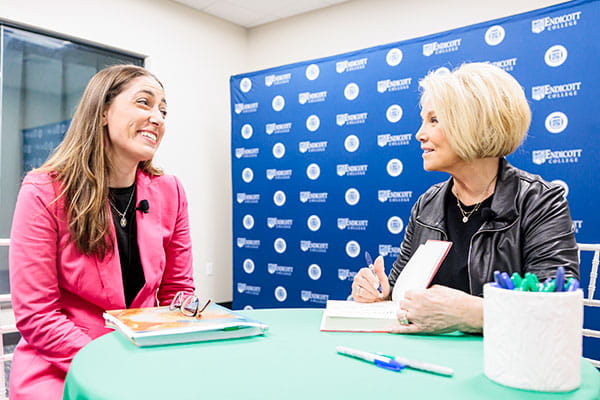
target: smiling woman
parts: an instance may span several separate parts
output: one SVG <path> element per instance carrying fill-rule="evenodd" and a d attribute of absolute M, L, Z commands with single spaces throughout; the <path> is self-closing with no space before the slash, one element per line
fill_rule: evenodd
<path fill-rule="evenodd" d="M 103 310 L 144 307 L 170 303 L 175 293 L 193 293 L 192 262 L 186 198 L 182 186 L 174 176 L 165 175 L 153 165 L 152 160 L 165 132 L 166 103 L 163 84 L 147 70 L 133 65 L 120 65 L 104 69 L 93 76 L 87 86 L 63 141 L 43 165 L 26 176 L 21 187 L 14 215 L 9 258 L 13 307 L 17 325 L 22 337 L 14 353 L 10 385 L 11 399 L 60 399 L 65 375 L 75 353 L 93 339 L 107 332 L 102 315 Z"/>
<path fill-rule="evenodd" d="M 363 269 L 354 277 L 352 297 L 357 301 L 372 302 L 389 298 L 398 277 L 413 254 L 427 240 L 450 240 L 453 244 L 433 280 L 431 289 L 406 291 L 398 312 L 402 326 L 398 333 L 466 331 L 479 333 L 482 329 L 482 305 L 483 285 L 493 280 L 493 271 L 524 274 L 533 272 L 541 281 L 554 275 L 558 267 L 563 266 L 569 276 L 579 277 L 579 269 L 573 224 L 562 188 L 510 165 L 504 157 L 516 150 L 526 135 L 531 115 L 523 89 L 511 75 L 499 68 L 486 63 L 468 63 L 449 73 L 432 72 L 421 81 L 422 93 L 421 101 L 423 122 L 416 136 L 422 150 L 424 170 L 446 172 L 451 175 L 447 181 L 432 186 L 421 196 L 413 207 L 399 255 L 387 277 L 384 272 L 383 257 L 378 257 L 374 264 L 377 277 L 368 269 Z M 377 292 L 377 278 L 381 281 L 382 293 Z"/>

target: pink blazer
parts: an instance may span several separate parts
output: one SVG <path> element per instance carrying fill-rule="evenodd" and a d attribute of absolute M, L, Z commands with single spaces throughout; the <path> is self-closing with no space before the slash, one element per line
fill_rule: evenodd
<path fill-rule="evenodd" d="M 102 260 L 97 257 L 83 255 L 70 240 L 62 201 L 53 202 L 60 190 L 60 184 L 51 182 L 47 174 L 29 173 L 24 180 L 19 193 L 12 225 L 9 261 L 12 301 L 18 329 L 23 336 L 14 352 L 10 377 L 10 396 L 11 400 L 40 399 L 61 399 L 65 375 L 75 354 L 92 339 L 111 331 L 104 327 L 103 310 L 126 308 L 118 250 L 113 226 L 114 251 Z M 157 297 L 161 304 L 168 303 L 177 291 L 194 291 L 191 248 L 186 197 L 180 182 L 172 175 L 154 176 L 138 171 L 136 180 L 137 202 L 147 199 L 150 207 L 148 213 L 136 212 L 139 251 L 146 282 L 132 303 L 131 308 L 155 306 Z"/>

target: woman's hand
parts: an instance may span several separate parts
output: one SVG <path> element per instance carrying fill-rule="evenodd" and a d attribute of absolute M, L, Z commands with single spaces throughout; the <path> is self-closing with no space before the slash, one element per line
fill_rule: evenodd
<path fill-rule="evenodd" d="M 458 330 L 465 332 L 481 332 L 483 323 L 483 299 L 449 287 L 434 285 L 433 287 L 423 290 L 410 290 L 406 291 L 404 298 L 400 303 L 400 307 L 398 311 L 398 319 L 404 323 L 402 327 L 392 332 L 397 333 L 445 333 Z"/>
<path fill-rule="evenodd" d="M 352 285 L 352 296 L 355 301 L 360 302 L 367 303 L 385 300 L 390 296 L 390 287 L 388 279 L 385 273 L 383 256 L 379 256 L 375 259 L 374 266 L 374 272 L 368 268 L 362 268 L 355 276 Z M 382 289 L 381 293 L 377 290 L 380 284 Z"/>

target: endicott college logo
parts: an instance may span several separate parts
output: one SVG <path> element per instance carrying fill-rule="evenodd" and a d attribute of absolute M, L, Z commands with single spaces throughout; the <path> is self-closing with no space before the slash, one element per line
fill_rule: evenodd
<path fill-rule="evenodd" d="M 272 100 L 272 106 L 273 110 L 278 112 L 282 110 L 284 108 L 285 104 L 285 99 L 280 95 L 276 95 Z"/>
<path fill-rule="evenodd" d="M 354 152 L 359 148 L 360 142 L 359 138 L 355 135 L 348 135 L 345 140 L 344 143 L 344 148 L 349 152 Z"/>
<path fill-rule="evenodd" d="M 320 120 L 318 116 L 316 115 L 310 115 L 306 120 L 306 127 L 309 131 L 314 132 L 318 130 L 320 126 Z"/>
<path fill-rule="evenodd" d="M 240 90 L 245 93 L 249 92 L 251 90 L 252 86 L 252 81 L 248 78 L 243 78 L 240 82 Z"/>
<path fill-rule="evenodd" d="M 276 300 L 280 302 L 284 302 L 287 298 L 287 293 L 286 289 L 282 286 L 277 286 L 274 292 L 274 293 Z"/>
<path fill-rule="evenodd" d="M 352 82 L 347 85 L 346 86 L 344 90 L 344 95 L 346 99 L 351 101 L 356 99 L 358 96 L 360 91 L 359 87 L 356 83 Z"/>
<path fill-rule="evenodd" d="M 241 129 L 241 136 L 245 139 L 249 139 L 253 134 L 253 129 L 251 125 L 249 124 L 244 124 Z"/>
<path fill-rule="evenodd" d="M 568 56 L 568 51 L 564 46 L 560 45 L 554 45 L 548 49 L 545 53 L 544 59 L 547 65 L 551 67 L 557 67 L 563 64 L 566 60 Z"/>
<path fill-rule="evenodd" d="M 360 251 L 360 246 L 358 242 L 353 240 L 346 242 L 345 250 L 348 256 L 352 258 L 356 258 L 359 255 Z"/>
<path fill-rule="evenodd" d="M 319 165 L 315 163 L 312 163 L 307 167 L 306 171 L 307 177 L 312 180 L 315 180 L 319 178 L 320 174 L 320 169 Z"/>
<path fill-rule="evenodd" d="M 387 120 L 391 123 L 394 123 L 399 122 L 403 115 L 403 111 L 402 108 L 398 105 L 394 104 L 394 105 L 389 106 L 386 112 L 386 116 Z"/>
<path fill-rule="evenodd" d="M 345 193 L 345 200 L 347 204 L 352 206 L 357 205 L 360 199 L 360 192 L 355 188 L 349 188 Z"/>
<path fill-rule="evenodd" d="M 285 204 L 286 200 L 286 195 L 284 191 L 279 190 L 274 193 L 273 198 L 274 204 L 278 206 L 282 206 Z"/>
<path fill-rule="evenodd" d="M 280 159 L 285 155 L 285 149 L 286 151 L 284 144 L 280 142 L 276 143 L 275 143 L 272 149 L 272 153 L 275 158 Z"/>
<path fill-rule="evenodd" d="M 320 73 L 320 70 L 317 64 L 311 64 L 306 68 L 305 75 L 307 79 L 312 81 L 313 80 L 317 79 Z"/>
<path fill-rule="evenodd" d="M 504 40 L 505 36 L 505 31 L 503 27 L 499 25 L 496 25 L 491 27 L 486 31 L 485 36 L 485 40 L 487 44 L 491 46 L 495 46 L 499 44 Z"/>
<path fill-rule="evenodd" d="M 321 269 L 319 265 L 315 264 L 311 264 L 308 268 L 308 272 L 307 270 L 309 277 L 313 280 L 319 280 L 321 276 Z"/>
<path fill-rule="evenodd" d="M 253 260 L 248 258 L 243 261 L 243 269 L 246 273 L 251 274 L 254 272 L 255 268 L 255 264 Z"/>
<path fill-rule="evenodd" d="M 563 132 L 567 128 L 568 124 L 568 117 L 564 113 L 556 111 L 550 114 L 546 117 L 545 122 L 545 126 L 548 132 L 556 134 Z"/>
<path fill-rule="evenodd" d="M 254 176 L 253 170 L 250 168 L 244 168 L 242 172 L 242 179 L 245 183 L 249 183 L 253 180 Z"/>
<path fill-rule="evenodd" d="M 307 225 L 310 230 L 314 232 L 319 230 L 321 226 L 321 222 L 320 218 L 316 215 L 311 215 L 307 220 Z"/>
<path fill-rule="evenodd" d="M 398 234 L 402 231 L 404 226 L 401 218 L 397 216 L 392 216 L 394 217 L 389 218 L 387 224 L 388 231 L 393 234 Z"/>
<path fill-rule="evenodd" d="M 254 219 L 252 215 L 248 214 L 243 217 L 243 221 L 242 222 L 245 229 L 249 230 L 253 228 L 254 226 Z"/>
<path fill-rule="evenodd" d="M 285 252 L 287 247 L 287 245 L 286 241 L 282 238 L 276 238 L 274 242 L 274 249 L 277 253 L 281 254 Z"/>
<path fill-rule="evenodd" d="M 403 58 L 403 54 L 401 50 L 397 48 L 392 48 L 394 49 L 389 50 L 386 56 L 386 61 L 389 66 L 396 66 L 400 64 Z"/>
<path fill-rule="evenodd" d="M 387 164 L 386 169 L 388 173 L 391 177 L 396 177 L 400 175 L 402 173 L 403 169 L 403 165 L 401 161 L 397 159 L 391 159 Z"/>

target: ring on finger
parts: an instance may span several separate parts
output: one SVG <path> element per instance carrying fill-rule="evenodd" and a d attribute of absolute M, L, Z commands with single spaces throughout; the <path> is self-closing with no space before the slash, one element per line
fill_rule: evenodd
<path fill-rule="evenodd" d="M 410 323 L 407 316 L 407 311 L 404 311 L 401 315 L 399 319 L 400 324 L 405 325 L 409 325 Z"/>

